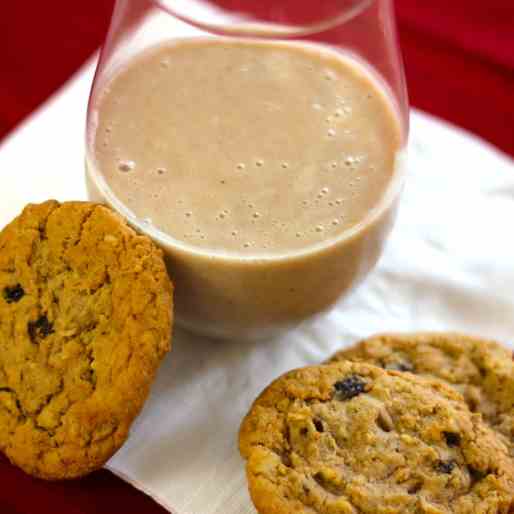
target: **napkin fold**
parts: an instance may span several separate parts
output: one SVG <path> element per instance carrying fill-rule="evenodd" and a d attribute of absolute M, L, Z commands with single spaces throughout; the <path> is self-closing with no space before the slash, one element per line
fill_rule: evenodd
<path fill-rule="evenodd" d="M 257 343 L 222 342 L 196 337 L 177 329 L 174 335 L 173 349 L 161 367 L 149 401 L 133 427 L 129 440 L 108 464 L 109 469 L 150 495 L 174 514 L 255 514 L 245 486 L 244 463 L 237 452 L 237 433 L 240 422 L 256 395 L 273 379 L 291 368 L 321 362 L 336 350 L 377 331 L 456 330 L 496 338 L 508 344 L 514 334 L 514 242 L 511 235 L 514 223 L 514 162 L 477 139 L 415 110 L 412 119 L 407 181 L 395 228 L 379 264 L 358 290 L 323 317 L 303 325 L 281 338 Z M 66 89 L 0 148 L 0 172 L 2 184 L 1 226 L 18 213 L 25 203 L 55 197 L 61 200 L 86 198 L 83 176 L 83 141 L 85 106 L 93 70 L 91 64 Z"/>
<path fill-rule="evenodd" d="M 514 242 L 511 235 L 514 224 L 514 163 L 485 144 L 441 122 L 415 112 L 412 117 L 412 136 L 410 142 L 407 179 L 396 226 L 377 267 L 358 290 L 324 317 L 302 326 L 281 338 L 257 343 L 217 342 L 192 336 L 179 330 L 175 332 L 174 348 L 161 369 L 150 400 L 135 426 L 128 442 L 109 463 L 109 468 L 145 491 L 176 514 L 254 514 L 246 488 L 243 462 L 237 451 L 237 433 L 240 421 L 257 395 L 270 381 L 289 369 L 323 361 L 334 351 L 377 331 L 456 330 L 496 338 L 508 344 L 514 337 Z"/>

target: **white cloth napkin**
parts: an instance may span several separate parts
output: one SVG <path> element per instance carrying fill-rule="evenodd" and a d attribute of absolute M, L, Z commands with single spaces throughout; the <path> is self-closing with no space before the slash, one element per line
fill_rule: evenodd
<path fill-rule="evenodd" d="M 128 442 L 109 463 L 108 468 L 152 496 L 174 514 L 254 514 L 246 489 L 243 462 L 237 453 L 237 434 L 239 423 L 255 396 L 275 377 L 292 368 L 321 361 L 337 349 L 373 332 L 393 330 L 458 330 L 496 338 L 508 343 L 514 334 L 514 162 L 482 142 L 424 114 L 413 112 L 408 177 L 397 225 L 376 270 L 354 294 L 326 316 L 279 339 L 252 344 L 215 342 L 176 331 L 173 350 L 162 365 L 149 402 L 134 426 Z M 83 177 L 83 140 L 85 108 L 92 75 L 92 64 L 0 148 L 0 227 L 16 214 L 25 203 L 55 197 L 61 200 L 86 198 Z"/>

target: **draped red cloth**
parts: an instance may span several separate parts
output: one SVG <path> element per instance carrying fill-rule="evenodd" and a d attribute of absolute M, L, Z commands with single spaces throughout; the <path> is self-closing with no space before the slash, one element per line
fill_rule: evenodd
<path fill-rule="evenodd" d="M 396 0 L 400 36 L 412 105 L 444 118 L 477 134 L 514 156 L 514 2 L 510 0 L 433 0 L 426 2 L 411 0 Z M 0 9 L 0 139 L 6 135 L 70 77 L 101 43 L 108 25 L 113 0 L 98 0 L 90 2 L 19 0 L 4 0 Z M 0 514 L 162 514 L 166 512 L 148 498 L 106 471 L 100 471 L 83 480 L 66 483 L 45 483 L 26 476 L 0 456 Z"/>
<path fill-rule="evenodd" d="M 405 59 L 411 102 L 415 106 L 442 117 L 480 135 L 514 156 L 514 3 L 510 0 L 463 0 L 419 2 L 412 0 L 396 0 L 401 42 Z M 0 140 L 64 82 L 92 54 L 104 37 L 114 0 L 97 0 L 93 2 L 71 2 L 64 0 L 41 2 L 34 0 L 5 0 L 0 10 Z M 298 5 L 307 0 L 297 0 Z M 226 3 L 234 0 L 218 0 Z"/>

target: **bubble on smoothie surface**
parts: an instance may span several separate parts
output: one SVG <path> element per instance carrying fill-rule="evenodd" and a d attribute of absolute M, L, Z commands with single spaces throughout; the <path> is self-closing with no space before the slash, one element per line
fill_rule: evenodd
<path fill-rule="evenodd" d="M 346 166 L 350 167 L 354 165 L 357 161 L 355 157 L 351 156 L 347 156 L 344 162 Z"/>
<path fill-rule="evenodd" d="M 118 170 L 121 172 L 125 172 L 123 173 L 129 172 L 134 170 L 136 166 L 135 162 L 131 160 L 123 160 L 118 163 Z"/>

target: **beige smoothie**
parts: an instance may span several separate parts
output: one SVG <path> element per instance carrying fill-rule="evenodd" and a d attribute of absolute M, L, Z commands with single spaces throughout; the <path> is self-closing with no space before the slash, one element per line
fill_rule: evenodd
<path fill-rule="evenodd" d="M 156 239 L 166 252 L 170 273 L 176 284 L 176 315 L 180 323 L 197 332 L 224 337 L 262 337 L 326 310 L 348 291 L 374 266 L 392 222 L 401 178 L 398 167 L 403 135 L 400 118 L 383 86 L 365 68 L 347 56 L 324 47 L 306 44 L 199 38 L 174 42 L 144 52 L 119 71 L 93 100 L 93 114 L 89 123 L 88 186 L 91 198 L 111 204 Z"/>

